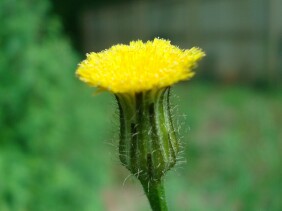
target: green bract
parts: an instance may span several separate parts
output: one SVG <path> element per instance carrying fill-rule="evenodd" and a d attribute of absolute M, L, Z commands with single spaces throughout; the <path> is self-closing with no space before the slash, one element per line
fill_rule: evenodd
<path fill-rule="evenodd" d="M 170 88 L 161 88 L 163 89 L 154 90 L 138 93 L 125 95 L 125 94 L 116 95 L 118 101 L 120 112 L 120 142 L 119 147 L 120 159 L 124 166 L 141 181 L 159 181 L 169 169 L 174 166 L 179 148 L 179 144 L 175 132 L 170 111 L 169 92 Z"/>

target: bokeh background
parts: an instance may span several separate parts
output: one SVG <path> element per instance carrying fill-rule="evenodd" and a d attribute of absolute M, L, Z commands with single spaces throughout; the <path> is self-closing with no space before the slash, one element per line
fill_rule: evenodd
<path fill-rule="evenodd" d="M 111 0 L 0 0 L 0 211 L 7 211 L 138 211 L 151 210 L 139 184 L 120 164 L 117 155 L 118 132 L 118 113 L 114 97 L 108 92 L 93 96 L 95 90 L 79 82 L 74 75 L 78 62 L 85 58 L 85 52 L 102 50 L 116 43 L 127 43 L 132 40 L 141 39 L 145 41 L 158 37 L 168 39 L 182 48 L 198 46 L 204 49 L 207 55 L 200 64 L 195 79 L 173 86 L 174 111 L 183 144 L 180 163 L 166 176 L 166 191 L 170 210 L 191 211 L 259 210 L 282 211 L 282 85 L 282 2 L 278 0 L 169 0 L 163 1 Z"/>

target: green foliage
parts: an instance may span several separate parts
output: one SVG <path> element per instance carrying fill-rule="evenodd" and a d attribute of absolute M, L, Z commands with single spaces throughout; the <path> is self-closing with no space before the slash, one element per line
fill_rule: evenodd
<path fill-rule="evenodd" d="M 96 124 L 94 119 L 88 112 L 95 107 L 91 102 L 87 104 L 84 100 L 90 101 L 91 95 L 85 93 L 75 80 L 74 72 L 78 61 L 77 57 L 71 48 L 68 42 L 61 34 L 60 24 L 58 20 L 48 14 L 49 5 L 47 0 L 0 0 L 0 7 L 0 137 L 0 210 L 6 211 L 13 210 L 34 210 L 38 211 L 45 210 L 93 210 L 89 207 L 99 206 L 98 190 L 105 177 L 102 170 L 102 166 L 91 168 L 102 160 L 96 158 L 93 149 L 101 149 L 102 144 L 95 143 L 106 137 L 105 133 L 100 132 L 94 140 L 89 137 L 94 136 L 92 128 L 86 127 L 89 123 L 98 129 L 103 126 L 103 120 Z"/>
<path fill-rule="evenodd" d="M 183 141 L 185 145 L 184 156 L 188 162 L 180 166 L 184 168 L 179 170 L 177 178 L 175 180 L 175 172 L 171 172 L 167 180 L 167 194 L 168 204 L 173 206 L 173 210 L 208 210 L 212 211 L 237 210 L 263 210 L 278 211 L 282 209 L 281 197 L 282 193 L 282 185 L 281 180 L 282 176 L 281 167 L 282 160 L 280 155 L 282 147 L 282 134 L 281 130 L 282 118 L 282 90 L 275 90 L 264 92 L 260 92 L 247 87 L 231 87 L 218 85 L 194 84 L 189 87 L 185 86 L 178 86 L 175 91 L 179 96 L 179 112 L 187 115 L 184 126 L 184 136 Z"/>

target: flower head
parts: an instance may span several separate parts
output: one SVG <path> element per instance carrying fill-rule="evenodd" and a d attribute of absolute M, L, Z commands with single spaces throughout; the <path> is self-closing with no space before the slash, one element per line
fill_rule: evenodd
<path fill-rule="evenodd" d="M 192 48 L 188 50 L 182 50 L 175 46 L 171 45 L 169 41 L 161 39 L 155 39 L 144 43 L 141 41 L 134 41 L 127 45 L 116 45 L 107 50 L 97 53 L 91 53 L 87 55 L 87 59 L 80 63 L 76 73 L 79 78 L 91 86 L 96 87 L 101 90 L 107 90 L 114 93 L 118 104 L 120 121 L 119 156 L 122 163 L 129 171 L 139 179 L 151 204 L 153 210 L 167 210 L 164 197 L 163 178 L 168 170 L 169 170 L 177 163 L 180 143 L 172 119 L 170 101 L 170 86 L 178 81 L 190 79 L 194 74 L 193 70 L 199 61 L 205 54 L 200 48 Z"/>
<path fill-rule="evenodd" d="M 81 80 L 92 86 L 115 93 L 134 93 L 146 91 L 157 88 L 167 87 L 179 81 L 191 78 L 195 74 L 192 70 L 197 64 L 197 62 L 206 54 L 200 49 L 195 47 L 188 50 L 182 50 L 177 47 L 170 44 L 170 41 L 155 38 L 157 39 L 144 43 L 141 41 L 134 41 L 127 45 L 116 45 L 106 50 L 99 53 L 93 53 L 87 54 L 87 59 L 80 63 L 76 73 Z"/>

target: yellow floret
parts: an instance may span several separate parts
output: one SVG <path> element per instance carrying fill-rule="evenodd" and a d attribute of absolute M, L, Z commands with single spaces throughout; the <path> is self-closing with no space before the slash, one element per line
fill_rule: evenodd
<path fill-rule="evenodd" d="M 87 54 L 87 59 L 81 62 L 76 72 L 77 76 L 83 81 L 92 86 L 115 93 L 132 93 L 150 90 L 156 88 L 167 87 L 179 81 L 191 78 L 194 74 L 192 70 L 200 59 L 206 54 L 200 49 L 195 47 L 188 50 L 182 50 L 177 47 L 170 44 L 170 41 L 155 38 L 157 39 L 144 43 L 141 41 L 134 41 L 127 45 L 116 45 L 107 50 L 97 53 L 93 53 Z"/>

